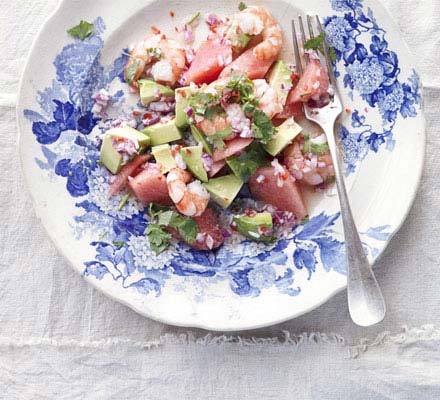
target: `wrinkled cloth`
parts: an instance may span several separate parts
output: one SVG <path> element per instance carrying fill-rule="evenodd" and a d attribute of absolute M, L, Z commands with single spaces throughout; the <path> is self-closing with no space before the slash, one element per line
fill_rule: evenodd
<path fill-rule="evenodd" d="M 228 334 L 172 327 L 147 319 L 96 291 L 75 273 L 54 247 L 35 215 L 19 166 L 16 142 L 15 105 L 19 79 L 35 34 L 58 4 L 58 0 L 4 2 L 0 11 L 0 35 L 4 45 L 0 65 L 0 128 L 2 143 L 0 147 L 2 218 L 0 237 L 0 399 L 15 399 L 222 399 L 431 399 L 440 398 L 440 223 L 440 164 L 438 153 L 440 146 L 440 36 L 440 0 L 413 1 L 388 0 L 384 2 L 396 20 L 409 47 L 416 55 L 417 67 L 424 85 L 424 103 L 427 122 L 427 140 L 426 163 L 419 192 L 405 224 L 393 239 L 378 264 L 377 276 L 387 301 L 388 309 L 385 321 L 371 328 L 358 328 L 349 319 L 344 291 L 311 313 L 279 325 L 248 332 Z"/>

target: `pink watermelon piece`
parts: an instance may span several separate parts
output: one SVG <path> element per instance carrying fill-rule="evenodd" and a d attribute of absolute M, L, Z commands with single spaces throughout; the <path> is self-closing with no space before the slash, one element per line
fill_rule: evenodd
<path fill-rule="evenodd" d="M 218 39 L 212 39 L 203 42 L 197 51 L 193 60 L 188 70 L 185 74 L 186 84 L 188 84 L 192 82 L 196 84 L 210 83 L 216 80 L 223 69 L 232 59 L 232 51 L 231 44 L 226 43 Z"/>
<path fill-rule="evenodd" d="M 278 178 L 275 174 L 275 168 L 271 166 L 269 167 L 260 167 L 251 177 L 249 181 L 249 188 L 254 198 L 268 204 L 270 204 L 279 210 L 292 212 L 299 221 L 309 214 L 308 213 L 302 195 L 301 190 L 297 182 L 293 180 L 293 179 L 285 169 L 285 171 L 288 177 L 283 183 L 282 187 L 278 186 Z"/>
<path fill-rule="evenodd" d="M 230 76 L 231 74 L 236 73 L 246 74 L 251 80 L 264 78 L 276 58 L 272 58 L 264 61 L 259 60 L 254 56 L 253 52 L 253 48 L 250 48 L 234 60 L 234 61 L 224 68 L 220 75 L 220 78 L 225 78 Z"/>
<path fill-rule="evenodd" d="M 211 178 L 215 176 L 226 164 L 226 162 L 224 159 L 213 163 L 209 172 L 208 173 L 209 178 Z"/>
<path fill-rule="evenodd" d="M 144 203 L 154 203 L 168 206 L 174 204 L 169 196 L 165 175 L 161 173 L 156 164 L 147 164 L 147 168 L 143 170 L 137 175 L 133 179 L 129 180 L 128 185 L 133 194 Z"/>
<path fill-rule="evenodd" d="M 252 143 L 253 139 L 251 138 L 242 138 L 238 137 L 227 142 L 223 150 L 216 149 L 212 157 L 214 162 L 219 162 L 217 161 L 223 160 L 238 153 L 242 151 Z"/>
<path fill-rule="evenodd" d="M 326 71 L 318 60 L 312 59 L 309 63 L 304 71 L 303 75 L 296 86 L 289 95 L 286 104 L 289 104 L 301 102 L 307 102 L 312 99 L 318 100 L 328 95 L 327 93 L 329 86 L 329 78 Z"/>
<path fill-rule="evenodd" d="M 134 158 L 131 162 L 122 167 L 119 173 L 115 176 L 115 180 L 113 182 L 110 186 L 108 197 L 110 198 L 123 189 L 127 186 L 128 180 L 129 177 L 134 175 L 141 165 L 145 163 L 150 159 L 150 155 L 139 155 Z"/>

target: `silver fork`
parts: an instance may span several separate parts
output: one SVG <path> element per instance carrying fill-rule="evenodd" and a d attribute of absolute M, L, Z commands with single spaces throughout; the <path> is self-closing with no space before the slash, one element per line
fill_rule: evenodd
<path fill-rule="evenodd" d="M 386 307 L 381 291 L 363 248 L 353 217 L 345 185 L 335 138 L 335 123 L 343 109 L 341 98 L 338 92 L 336 80 L 328 51 L 328 45 L 324 38 L 323 48 L 324 56 L 331 84 L 334 90 L 334 96 L 328 105 L 322 108 L 313 108 L 304 104 L 305 115 L 308 119 L 318 124 L 325 132 L 333 161 L 344 232 L 348 275 L 347 282 L 348 302 L 349 310 L 352 320 L 360 326 L 369 326 L 379 322 L 385 317 Z M 292 30 L 296 63 L 299 75 L 302 76 L 304 69 L 302 62 L 301 51 L 306 41 L 306 36 L 302 18 L 298 16 L 300 33 L 296 31 L 295 21 L 292 20 Z M 312 18 L 307 15 L 307 24 L 310 39 L 314 37 Z M 320 35 L 323 31 L 319 17 L 316 15 L 316 24 Z M 305 66 L 309 61 L 309 56 L 304 56 Z M 302 46 L 298 45 L 301 40 Z"/>

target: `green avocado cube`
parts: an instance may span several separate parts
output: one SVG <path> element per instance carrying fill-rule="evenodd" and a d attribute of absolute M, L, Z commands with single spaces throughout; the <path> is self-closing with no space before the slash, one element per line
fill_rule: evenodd
<path fill-rule="evenodd" d="M 193 138 L 199 143 L 202 144 L 203 147 L 206 152 L 211 155 L 213 154 L 213 147 L 211 144 L 208 140 L 205 134 L 199 130 L 197 128 L 195 125 L 191 125 L 190 127 Z"/>
<path fill-rule="evenodd" d="M 227 208 L 233 201 L 239 192 L 242 186 L 243 186 L 243 182 L 233 174 L 220 177 L 211 179 L 208 182 L 204 183 L 205 188 L 207 189 L 211 196 L 211 199 L 223 208 Z"/>
<path fill-rule="evenodd" d="M 292 73 L 285 63 L 281 60 L 278 60 L 275 64 L 270 73 L 268 80 L 270 86 L 275 90 L 282 105 L 285 105 L 289 92 L 292 86 L 292 81 L 291 77 Z"/>
<path fill-rule="evenodd" d="M 188 168 L 193 174 L 197 178 L 203 182 L 208 182 L 208 176 L 203 163 L 202 158 L 203 152 L 203 148 L 201 144 L 197 146 L 193 146 L 182 148 L 180 151 L 181 155 Z"/>
<path fill-rule="evenodd" d="M 272 215 L 268 212 L 263 212 L 248 216 L 246 215 L 236 216 L 233 218 L 233 222 L 237 228 L 238 231 L 250 239 L 258 241 L 269 241 L 273 240 L 273 234 L 272 236 L 273 226 Z"/>
<path fill-rule="evenodd" d="M 134 142 L 138 142 L 140 146 L 147 147 L 150 143 L 150 138 L 146 134 L 128 126 L 123 127 L 115 128 L 108 130 L 105 134 L 112 137 L 117 138 L 122 138 L 134 141 Z"/>
<path fill-rule="evenodd" d="M 101 147 L 100 156 L 100 161 L 111 173 L 116 174 L 121 170 L 122 164 L 123 159 L 121 154 L 114 149 L 113 144 L 113 137 L 106 135 L 103 139 Z"/>
<path fill-rule="evenodd" d="M 163 96 L 170 97 L 174 96 L 174 90 L 166 86 L 157 83 L 157 82 L 147 79 L 142 79 L 137 81 L 140 89 L 140 95 L 141 101 L 144 106 L 148 106 L 152 102 L 156 100 Z"/>
<path fill-rule="evenodd" d="M 275 156 L 278 154 L 289 144 L 296 138 L 296 136 L 302 132 L 302 127 L 295 122 L 292 116 L 285 121 L 278 127 L 276 132 L 268 143 L 263 145 L 265 149 L 270 155 Z"/>
<path fill-rule="evenodd" d="M 161 172 L 165 174 L 169 172 L 171 169 L 177 167 L 176 162 L 172 154 L 170 144 L 164 144 L 162 145 L 154 146 L 151 150 L 153 156 L 156 162 L 161 165 Z"/>
<path fill-rule="evenodd" d="M 123 164 L 123 157 L 113 146 L 114 139 L 123 139 L 130 140 L 136 143 L 141 147 L 147 147 L 150 143 L 150 139 L 147 135 L 128 126 L 111 129 L 106 132 L 103 139 L 100 152 L 100 161 L 108 170 L 114 174 L 119 172 Z"/>
<path fill-rule="evenodd" d="M 181 133 L 175 124 L 175 119 L 171 119 L 164 123 L 160 122 L 149 127 L 143 130 L 143 133 L 150 137 L 150 145 L 154 146 L 180 140 L 182 137 Z"/>
<path fill-rule="evenodd" d="M 189 87 L 184 87 L 175 89 L 175 101 L 176 99 L 175 108 L 175 113 L 176 117 L 175 119 L 175 123 L 178 128 L 182 129 L 186 128 L 189 124 L 189 117 L 185 110 L 188 105 L 188 98 L 191 92 Z"/>

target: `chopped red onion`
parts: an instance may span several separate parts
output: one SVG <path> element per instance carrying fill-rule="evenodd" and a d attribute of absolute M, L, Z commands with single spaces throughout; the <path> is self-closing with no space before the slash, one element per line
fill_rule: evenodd
<path fill-rule="evenodd" d="M 227 229 L 223 228 L 222 230 L 221 228 L 221 231 L 223 238 L 228 238 L 232 236 L 232 235 Z"/>
<path fill-rule="evenodd" d="M 185 107 L 184 112 L 185 112 L 187 116 L 191 117 L 193 114 L 193 110 L 190 106 L 186 106 L 188 107 Z"/>
<path fill-rule="evenodd" d="M 213 165 L 213 161 L 212 157 L 208 154 L 204 153 L 201 158 L 202 158 L 202 160 L 204 168 L 207 172 L 211 171 Z"/>
<path fill-rule="evenodd" d="M 205 21 L 210 28 L 212 28 L 218 26 L 222 24 L 222 21 L 214 14 L 210 14 L 212 13 L 208 14 L 205 20 Z"/>
<path fill-rule="evenodd" d="M 151 118 L 145 119 L 142 120 L 142 124 L 145 126 L 150 126 L 155 124 L 159 122 L 160 122 L 160 117 L 159 115 L 155 115 Z"/>

